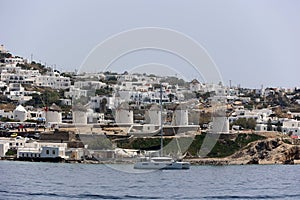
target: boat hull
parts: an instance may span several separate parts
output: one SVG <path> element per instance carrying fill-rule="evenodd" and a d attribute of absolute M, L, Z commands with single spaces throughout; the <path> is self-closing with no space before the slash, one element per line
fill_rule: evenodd
<path fill-rule="evenodd" d="M 159 170 L 173 170 L 189 169 L 190 167 L 190 163 L 186 162 L 138 162 L 134 164 L 134 169 Z"/>

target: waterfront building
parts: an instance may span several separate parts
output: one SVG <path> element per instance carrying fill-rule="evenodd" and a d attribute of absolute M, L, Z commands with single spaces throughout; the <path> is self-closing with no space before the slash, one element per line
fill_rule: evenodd
<path fill-rule="evenodd" d="M 0 141 L 0 158 L 5 156 L 6 152 L 8 151 L 10 147 L 9 146 L 9 142 L 5 141 Z"/>
<path fill-rule="evenodd" d="M 68 143 L 47 143 L 33 142 L 31 143 L 25 143 L 24 147 L 20 148 L 18 148 L 17 154 L 17 158 L 59 158 L 57 157 L 63 158 L 67 158 L 66 154 L 67 144 Z"/>

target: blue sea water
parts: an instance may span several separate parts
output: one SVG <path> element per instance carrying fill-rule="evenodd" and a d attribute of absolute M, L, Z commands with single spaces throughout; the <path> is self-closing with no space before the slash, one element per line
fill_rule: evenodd
<path fill-rule="evenodd" d="M 190 170 L 182 170 L 136 171 L 132 171 L 132 165 L 114 165 L 110 166 L 97 164 L 36 163 L 30 162 L 0 161 L 0 199 L 108 199 L 300 199 L 300 165 L 264 165 L 218 166 L 192 166 Z"/>

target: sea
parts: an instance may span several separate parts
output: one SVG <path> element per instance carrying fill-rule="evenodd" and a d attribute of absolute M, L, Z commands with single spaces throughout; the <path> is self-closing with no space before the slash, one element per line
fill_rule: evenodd
<path fill-rule="evenodd" d="M 188 170 L 159 170 L 155 171 L 139 170 L 133 170 L 133 165 L 125 164 L 115 164 L 111 165 L 99 164 L 78 164 L 56 163 L 23 162 L 15 161 L 0 161 L 0 199 L 53 199 L 57 200 L 62 199 L 300 199 L 300 165 L 244 165 L 222 166 L 193 166 Z"/>

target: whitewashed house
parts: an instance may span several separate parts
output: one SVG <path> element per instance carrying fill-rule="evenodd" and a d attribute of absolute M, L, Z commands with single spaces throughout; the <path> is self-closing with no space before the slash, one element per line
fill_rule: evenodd
<path fill-rule="evenodd" d="M 0 52 L 3 53 L 8 53 L 8 52 L 3 44 L 1 44 L 0 47 Z"/>
<path fill-rule="evenodd" d="M 105 101 L 104 99 L 106 99 L 106 106 L 107 108 L 112 109 L 115 107 L 115 97 L 101 96 L 95 96 L 90 98 L 90 108 L 94 110 L 99 109 L 100 109 L 101 102 Z M 103 112 L 101 109 L 100 112 Z"/>
<path fill-rule="evenodd" d="M 9 138 L 8 140 L 9 144 L 9 148 L 16 149 L 23 148 L 25 146 L 27 139 L 22 137 L 17 136 L 19 137 L 15 138 Z"/>
<path fill-rule="evenodd" d="M 300 121 L 299 121 L 292 119 L 286 119 L 283 121 L 282 132 L 286 134 L 290 134 L 300 136 Z"/>
<path fill-rule="evenodd" d="M 67 144 L 68 143 L 44 143 L 34 142 L 32 143 L 25 143 L 24 147 L 20 148 L 18 148 L 17 154 L 17 158 L 59 158 L 57 157 L 63 158 L 67 158 L 66 154 Z"/>
<path fill-rule="evenodd" d="M 54 72 L 49 72 L 45 75 L 38 76 L 35 81 L 35 83 L 37 86 L 41 86 L 50 87 L 56 89 L 66 89 L 70 87 L 71 86 L 71 82 L 69 77 L 66 77 L 62 76 L 57 72 L 52 71 Z"/>
<path fill-rule="evenodd" d="M 72 100 L 70 99 L 60 99 L 60 103 L 63 105 L 72 106 Z"/>
<path fill-rule="evenodd" d="M 0 110 L 0 118 L 4 118 L 13 119 L 14 117 L 13 111 L 10 111 Z"/>
<path fill-rule="evenodd" d="M 87 94 L 88 90 L 84 90 L 73 86 L 70 86 L 69 89 L 69 91 L 66 91 L 64 94 L 65 97 L 67 98 L 71 98 L 78 99 L 83 96 L 83 97 L 87 97 Z"/>
<path fill-rule="evenodd" d="M 9 58 L 5 58 L 4 61 L 5 63 L 10 64 L 25 64 L 25 60 L 23 59 L 24 58 L 18 57 L 13 56 Z"/>
<path fill-rule="evenodd" d="M 89 81 L 78 81 L 74 82 L 74 87 L 77 88 L 95 89 L 99 89 L 106 86 L 106 83 L 105 83 L 98 81 L 93 81 L 87 80 Z"/>
<path fill-rule="evenodd" d="M 260 124 L 256 124 L 255 130 L 258 131 L 262 131 L 263 132 L 268 131 L 268 125 L 265 123 L 258 123 Z M 270 131 L 277 131 L 277 126 L 273 125 L 270 127 L 272 127 Z"/>
<path fill-rule="evenodd" d="M 200 90 L 202 86 L 200 82 L 196 79 L 193 79 L 190 84 L 190 91 L 195 92 L 200 91 Z"/>

